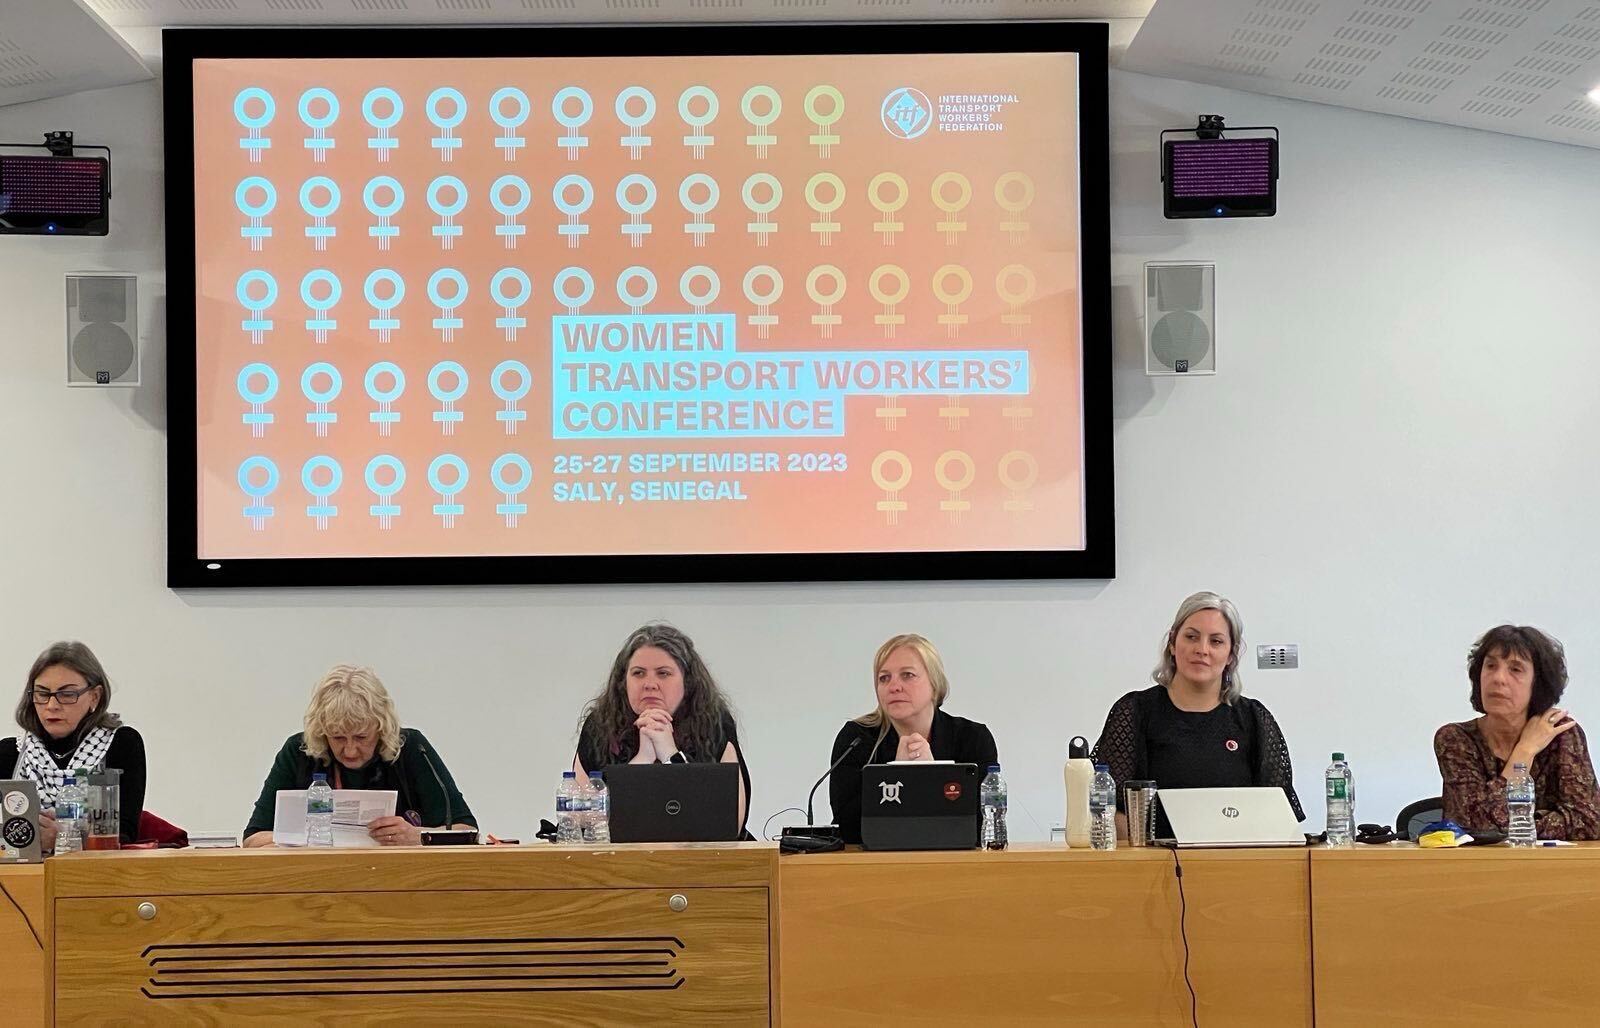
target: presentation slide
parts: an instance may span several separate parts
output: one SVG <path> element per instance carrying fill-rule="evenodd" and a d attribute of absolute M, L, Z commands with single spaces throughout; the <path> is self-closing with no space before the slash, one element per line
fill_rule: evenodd
<path fill-rule="evenodd" d="M 1078 56 L 1072 53 L 938 54 L 686 57 L 194 59 L 193 66 L 197 555 L 202 559 L 687 554 L 833 554 L 1083 550 L 1085 537 Z"/>

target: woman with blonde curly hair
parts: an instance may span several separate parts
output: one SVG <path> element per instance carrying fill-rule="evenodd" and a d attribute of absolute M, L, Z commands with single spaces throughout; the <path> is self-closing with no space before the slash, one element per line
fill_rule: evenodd
<path fill-rule="evenodd" d="M 304 718 L 304 731 L 289 737 L 277 754 L 244 833 L 245 847 L 271 846 L 277 792 L 310 788 L 314 774 L 323 773 L 333 789 L 397 791 L 397 816 L 376 819 L 367 826 L 370 836 L 381 845 L 420 845 L 422 827 L 444 827 L 475 830 L 479 826 L 440 756 L 418 729 L 402 728 L 392 699 L 372 668 L 337 664 L 316 684 Z"/>

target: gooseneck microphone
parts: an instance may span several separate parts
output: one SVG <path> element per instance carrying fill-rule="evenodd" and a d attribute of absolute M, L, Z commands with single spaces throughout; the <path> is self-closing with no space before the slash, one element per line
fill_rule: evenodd
<path fill-rule="evenodd" d="M 814 827 L 813 804 L 815 793 L 822 783 L 827 780 L 862 740 L 858 737 L 851 740 L 845 749 L 813 786 L 808 796 L 806 812 L 807 816 L 807 828 Z"/>
<path fill-rule="evenodd" d="M 842 849 L 843 843 L 836 826 L 816 827 L 814 823 L 813 804 L 816 791 L 843 762 L 859 743 L 861 739 L 857 738 L 850 742 L 813 786 L 808 796 L 806 809 L 807 821 L 806 827 L 785 828 L 780 839 L 780 851 L 788 853 L 811 852 L 825 852 Z"/>
<path fill-rule="evenodd" d="M 452 804 L 449 795 L 449 790 L 445 788 L 443 781 L 429 755 L 427 747 L 419 744 L 419 752 L 439 787 L 444 800 L 445 808 L 445 816 L 442 828 L 448 831 L 452 829 L 454 825 Z"/>

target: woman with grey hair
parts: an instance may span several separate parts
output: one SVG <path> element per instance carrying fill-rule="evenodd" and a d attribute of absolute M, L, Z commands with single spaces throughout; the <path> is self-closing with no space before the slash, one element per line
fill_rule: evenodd
<path fill-rule="evenodd" d="M 146 757 L 141 735 L 110 711 L 111 685 L 105 670 L 90 648 L 81 642 L 63 641 L 48 646 L 36 659 L 27 676 L 15 716 L 22 733 L 16 737 L 0 740 L 0 777 L 31 780 L 36 785 L 42 807 L 50 809 L 40 819 L 41 844 L 47 853 L 53 850 L 57 832 L 53 809 L 65 777 L 76 769 L 120 769 L 121 842 L 137 842 L 146 786 Z"/>
<path fill-rule="evenodd" d="M 1111 709 L 1092 758 L 1096 764 L 1106 764 L 1117 783 L 1119 812 L 1123 804 L 1121 782 L 1150 778 L 1162 788 L 1182 788 L 1276 786 L 1283 789 L 1299 821 L 1305 818 L 1294 789 L 1290 753 L 1278 724 L 1263 703 L 1243 696 L 1238 660 L 1244 648 L 1242 620 L 1232 602 L 1212 592 L 1198 592 L 1183 600 L 1167 632 L 1151 687 L 1124 695 Z"/>

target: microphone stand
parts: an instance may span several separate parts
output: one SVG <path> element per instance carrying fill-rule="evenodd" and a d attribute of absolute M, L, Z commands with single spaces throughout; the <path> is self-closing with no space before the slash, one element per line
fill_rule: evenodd
<path fill-rule="evenodd" d="M 857 738 L 851 740 L 845 749 L 811 788 L 806 807 L 807 823 L 804 828 L 785 827 L 780 842 L 780 852 L 825 852 L 843 849 L 843 843 L 837 825 L 816 826 L 814 822 L 814 798 L 817 790 L 858 746 L 861 740 Z"/>
<path fill-rule="evenodd" d="M 444 825 L 437 831 L 422 830 L 422 840 L 424 845 L 475 845 L 478 840 L 478 832 L 459 831 L 454 829 L 453 809 L 449 794 L 436 767 L 430 757 L 426 746 L 420 746 L 419 751 L 441 791 L 445 807 Z"/>

